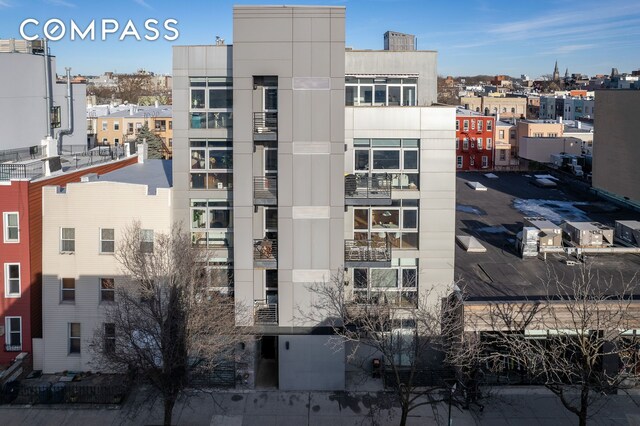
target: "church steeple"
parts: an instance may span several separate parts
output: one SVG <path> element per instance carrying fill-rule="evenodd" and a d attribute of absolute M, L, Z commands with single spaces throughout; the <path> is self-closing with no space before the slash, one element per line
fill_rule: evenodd
<path fill-rule="evenodd" d="M 558 67 L 557 60 L 556 60 L 553 73 L 553 77 L 552 80 L 555 81 L 559 81 L 560 77 L 559 76 L 559 72 Z"/>

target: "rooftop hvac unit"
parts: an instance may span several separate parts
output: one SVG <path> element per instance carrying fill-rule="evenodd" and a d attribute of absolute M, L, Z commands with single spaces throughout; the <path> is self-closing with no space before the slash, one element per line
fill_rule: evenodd
<path fill-rule="evenodd" d="M 609 246 L 613 244 L 613 229 L 597 222 L 565 222 L 563 225 L 564 230 L 569 241 L 574 245 L 578 247 L 596 247 Z"/>
<path fill-rule="evenodd" d="M 615 221 L 615 239 L 621 242 L 626 245 L 632 245 L 630 246 L 640 247 L 640 221 Z"/>

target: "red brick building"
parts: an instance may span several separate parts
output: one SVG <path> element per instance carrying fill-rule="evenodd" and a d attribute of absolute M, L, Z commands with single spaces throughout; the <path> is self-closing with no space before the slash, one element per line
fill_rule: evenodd
<path fill-rule="evenodd" d="M 3 344 L 0 348 L 0 365 L 7 365 L 21 352 L 32 353 L 32 338 L 42 337 L 42 215 L 42 187 L 50 185 L 64 186 L 71 182 L 80 182 L 81 176 L 91 173 L 103 174 L 136 162 L 137 156 L 81 169 L 77 171 L 61 172 L 49 177 L 29 178 L 14 180 L 3 180 L 0 172 L 0 218 L 2 225 L 0 241 L 0 281 L 2 285 L 0 291 L 0 328 Z"/>
<path fill-rule="evenodd" d="M 456 114 L 456 171 L 479 170 L 492 170 L 494 166 L 495 122 L 495 117 L 487 116 L 468 110 L 462 108 L 458 108 Z"/>

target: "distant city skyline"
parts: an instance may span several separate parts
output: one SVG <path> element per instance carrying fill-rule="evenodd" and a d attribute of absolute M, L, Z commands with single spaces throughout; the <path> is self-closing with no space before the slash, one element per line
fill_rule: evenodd
<path fill-rule="evenodd" d="M 403 0 L 305 0 L 285 2 L 289 4 L 345 5 L 347 9 L 346 45 L 355 49 L 383 49 L 383 32 L 390 30 L 417 35 L 418 50 L 438 50 L 438 75 L 458 76 L 507 74 L 516 77 L 526 74 L 533 78 L 552 73 L 556 59 L 562 76 L 568 67 L 569 73 L 608 74 L 613 67 L 624 73 L 640 68 L 640 0 L 629 1 L 604 7 L 601 2 L 591 1 L 576 2 L 543 0 L 535 3 L 475 0 L 454 5 L 447 2 L 426 2 Z M 0 0 L 0 38 L 19 38 L 19 24 L 28 17 L 40 20 L 40 27 L 30 26 L 31 33 L 41 29 L 44 22 L 52 18 L 58 18 L 69 27 L 71 19 L 83 28 L 92 20 L 117 19 L 123 27 L 130 18 L 143 33 L 145 19 L 153 18 L 162 21 L 172 18 L 178 20 L 179 37 L 174 43 L 160 39 L 152 42 L 129 39 L 118 42 L 116 34 L 106 41 L 69 40 L 67 36 L 61 41 L 51 43 L 51 52 L 59 58 L 57 65 L 59 74 L 69 65 L 74 74 L 99 75 L 107 71 L 133 72 L 141 68 L 160 74 L 170 74 L 172 66 L 172 45 L 214 44 L 216 35 L 222 37 L 228 45 L 233 43 L 232 24 L 232 10 L 234 2 L 226 0 L 215 1 L 195 0 L 182 4 L 165 0 L 115 0 L 107 4 L 74 0 Z M 252 0 L 247 4 L 275 4 L 272 0 Z"/>

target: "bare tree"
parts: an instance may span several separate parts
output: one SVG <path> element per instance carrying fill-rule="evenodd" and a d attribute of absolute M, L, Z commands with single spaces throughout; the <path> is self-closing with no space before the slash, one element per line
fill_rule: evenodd
<path fill-rule="evenodd" d="M 457 366 L 447 361 L 469 359 L 465 356 L 447 356 L 446 352 L 453 348 L 459 349 L 461 345 L 450 345 L 451 333 L 458 329 L 457 322 L 445 320 L 460 306 L 448 302 L 428 304 L 424 301 L 416 302 L 414 298 L 377 297 L 360 303 L 356 302 L 345 283 L 346 278 L 343 272 L 338 272 L 327 282 L 311 284 L 309 288 L 313 296 L 313 303 L 300 315 L 331 328 L 334 336 L 330 341 L 341 348 L 344 344 L 347 362 L 366 374 L 379 374 L 383 376 L 386 385 L 392 388 L 401 409 L 401 425 L 405 425 L 409 413 L 420 406 L 451 402 L 453 386 L 456 381 Z"/>
<path fill-rule="evenodd" d="M 603 279 L 588 266 L 582 265 L 568 282 L 551 270 L 545 280 L 546 294 L 541 300 L 506 303 L 491 303 L 483 309 L 465 313 L 465 321 L 472 328 L 483 328 L 488 331 L 485 335 L 485 360 L 497 366 L 506 364 L 517 365 L 522 374 L 526 374 L 531 382 L 541 383 L 559 398 L 565 408 L 577 416 L 580 426 L 586 425 L 590 410 L 603 394 L 620 390 L 637 378 L 638 368 L 638 339 L 632 331 L 640 328 L 640 305 L 634 297 L 634 291 L 638 283 L 635 276 L 628 280 L 622 277 Z"/>
<path fill-rule="evenodd" d="M 153 94 L 154 92 L 152 85 L 152 76 L 149 74 L 139 72 L 132 74 L 118 74 L 117 79 L 116 96 L 122 99 L 123 102 L 138 103 L 138 100 L 141 96 Z"/>
<path fill-rule="evenodd" d="M 91 347 L 97 363 L 107 369 L 129 373 L 133 379 L 151 383 L 162 397 L 164 406 L 164 425 L 171 424 L 173 408 L 178 397 L 193 384 L 194 377 L 213 373 L 219 365 L 234 359 L 234 346 L 244 337 L 235 324 L 236 309 L 232 299 L 222 294 L 216 287 L 221 284 L 212 281 L 211 276 L 203 267 L 205 258 L 203 252 L 191 248 L 190 237 L 175 224 L 168 234 L 154 234 L 148 230 L 141 229 L 140 223 L 135 222 L 123 232 L 115 256 L 122 269 L 123 279 L 117 282 L 114 301 L 107 309 L 104 328 L 96 330 Z"/>

